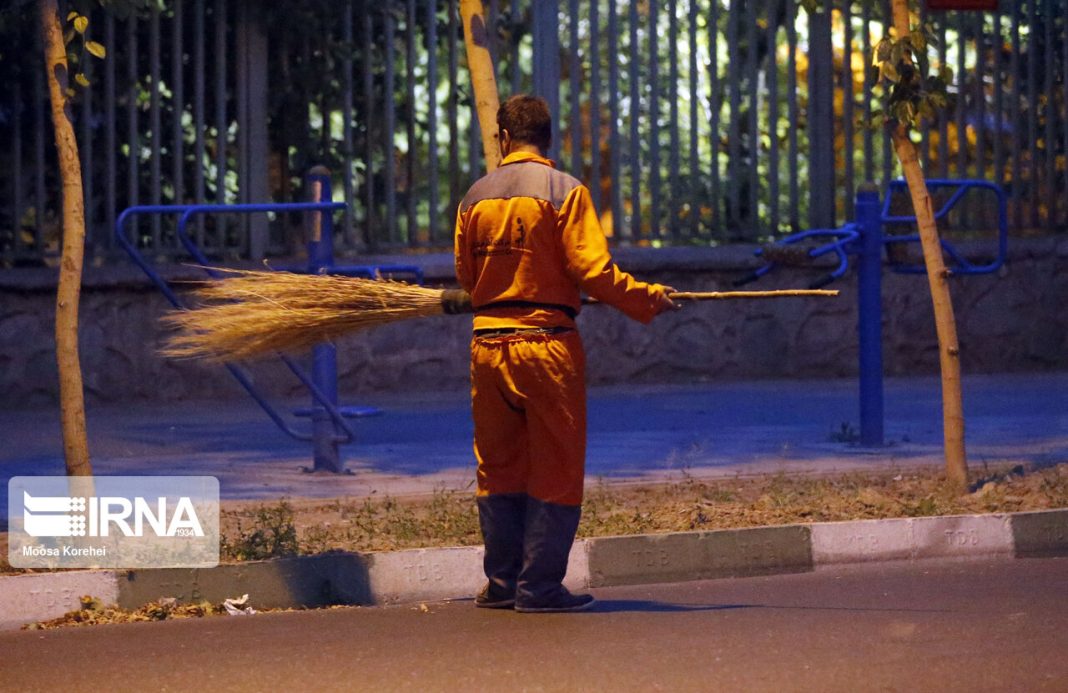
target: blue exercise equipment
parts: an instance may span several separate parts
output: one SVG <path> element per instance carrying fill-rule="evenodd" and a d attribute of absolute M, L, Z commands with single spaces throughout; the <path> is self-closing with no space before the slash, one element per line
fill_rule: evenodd
<path fill-rule="evenodd" d="M 885 200 L 880 200 L 878 188 L 870 184 L 860 186 L 855 199 L 855 219 L 839 228 L 802 231 L 756 251 L 768 263 L 734 283 L 740 285 L 757 280 L 778 266 L 811 264 L 813 260 L 832 253 L 839 259 L 833 271 L 813 281 L 809 288 L 820 288 L 843 276 L 848 269 L 850 257 L 856 256 L 857 269 L 858 343 L 860 446 L 875 447 L 884 445 L 884 418 L 882 332 L 882 282 L 884 249 L 892 245 L 919 242 L 919 234 L 885 235 L 883 229 L 886 224 L 916 224 L 915 215 L 891 215 L 891 199 L 895 191 L 907 191 L 906 180 L 891 181 Z M 998 226 L 997 249 L 992 261 L 980 264 L 969 261 L 948 239 L 940 238 L 942 249 L 950 261 L 946 266 L 951 275 L 988 274 L 1002 268 L 1007 256 L 1007 206 L 1005 193 L 999 186 L 988 181 L 971 179 L 934 179 L 927 181 L 929 191 L 948 187 L 954 191 L 935 213 L 935 221 L 944 219 L 970 189 L 988 189 L 996 195 L 998 206 Z M 897 273 L 916 274 L 927 271 L 922 265 L 892 262 L 890 268 Z M 790 247 L 815 238 L 831 238 L 829 242 L 813 247 Z"/>
<path fill-rule="evenodd" d="M 303 267 L 278 268 L 286 271 L 368 277 L 408 275 L 421 284 L 423 280 L 423 269 L 414 265 L 362 265 L 338 266 L 334 264 L 333 212 L 348 209 L 347 203 L 332 201 L 330 176 L 326 169 L 317 166 L 307 176 L 315 202 L 217 205 L 146 205 L 126 208 L 116 220 L 115 237 L 121 247 L 176 309 L 189 309 L 128 237 L 126 226 L 133 217 L 147 215 L 179 215 L 175 234 L 183 247 L 210 278 L 225 277 L 203 253 L 186 231 L 189 220 L 201 215 L 239 214 L 244 215 L 274 212 L 303 212 L 316 214 L 310 239 L 307 244 L 308 264 Z M 345 472 L 338 446 L 353 442 L 356 436 L 346 419 L 378 415 L 381 411 L 372 407 L 340 406 L 338 400 L 336 348 L 331 343 L 314 346 L 310 374 L 289 356 L 279 353 L 279 358 L 308 390 L 311 396 L 311 405 L 293 410 L 293 416 L 311 419 L 311 432 L 298 431 L 255 387 L 245 368 L 233 363 L 224 364 L 229 372 L 283 432 L 296 440 L 313 443 L 313 466 L 308 471 Z"/>

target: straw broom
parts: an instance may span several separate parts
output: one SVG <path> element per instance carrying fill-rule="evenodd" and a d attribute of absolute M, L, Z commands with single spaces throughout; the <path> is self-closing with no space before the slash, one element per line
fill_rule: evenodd
<path fill-rule="evenodd" d="M 162 318 L 164 322 L 179 331 L 170 337 L 163 350 L 164 355 L 176 358 L 194 358 L 216 361 L 240 360 L 275 352 L 299 351 L 350 333 L 406 319 L 472 312 L 469 296 L 463 290 L 430 288 L 394 281 L 269 271 L 221 270 L 228 275 L 225 279 L 208 281 L 193 292 L 203 304 L 193 309 L 173 311 Z M 749 298 L 776 298 L 796 296 L 835 296 L 839 292 L 827 290 L 780 290 L 775 291 L 681 292 L 670 294 L 673 300 L 707 300 Z"/>

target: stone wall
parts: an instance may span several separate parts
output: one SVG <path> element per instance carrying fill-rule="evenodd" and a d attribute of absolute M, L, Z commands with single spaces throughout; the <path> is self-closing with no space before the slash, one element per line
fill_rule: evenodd
<path fill-rule="evenodd" d="M 691 304 L 644 327 L 605 307 L 588 307 L 578 319 L 589 352 L 588 373 L 591 383 L 672 382 L 718 379 L 835 377 L 855 375 L 857 361 L 855 278 L 851 273 L 834 285 L 842 290 L 840 298 L 727 301 Z M 1009 265 L 997 274 L 956 278 L 953 287 L 965 373 L 1056 370 L 1068 370 L 1068 239 L 1013 240 Z M 81 315 L 81 347 L 87 397 L 92 402 L 238 397 L 242 391 L 222 367 L 165 360 L 155 353 L 165 336 L 158 319 L 169 304 L 133 267 L 91 268 L 86 276 Z M 451 316 L 394 324 L 339 342 L 339 369 L 342 393 L 406 389 L 434 390 L 466 387 L 470 317 Z M 0 408 L 55 403 L 57 384 L 52 328 L 55 275 L 53 270 L 0 270 Z M 937 372 L 937 347 L 925 277 L 884 274 L 884 360 L 887 374 L 916 374 Z M 622 249 L 615 254 L 621 265 L 643 278 L 688 290 L 730 289 L 732 281 L 755 266 L 751 247 L 735 246 L 722 248 Z M 282 365 L 272 362 L 251 367 L 255 382 L 271 395 L 297 395 L 302 387 Z M 403 258 L 423 264 L 430 284 L 452 282 L 451 259 L 443 254 Z M 801 287 L 823 271 L 783 270 L 747 288 Z M 170 278 L 189 276 L 190 269 L 170 268 Z"/>

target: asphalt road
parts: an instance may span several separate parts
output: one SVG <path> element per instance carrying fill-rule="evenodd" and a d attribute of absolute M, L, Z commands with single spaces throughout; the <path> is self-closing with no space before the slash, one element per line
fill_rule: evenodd
<path fill-rule="evenodd" d="M 1068 558 L 869 565 L 825 569 L 802 574 L 594 590 L 599 606 L 588 613 L 533 615 L 475 609 L 469 601 L 383 608 L 355 608 L 0 634 L 0 691 L 412 691 L 657 691 L 1068 691 Z"/>

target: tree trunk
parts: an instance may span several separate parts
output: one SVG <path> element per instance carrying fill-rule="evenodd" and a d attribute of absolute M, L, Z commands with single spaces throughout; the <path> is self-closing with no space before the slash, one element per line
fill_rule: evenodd
<path fill-rule="evenodd" d="M 39 0 L 40 17 L 55 139 L 62 182 L 63 228 L 62 252 L 57 293 L 55 334 L 57 363 L 60 383 L 60 408 L 66 470 L 69 476 L 92 476 L 88 449 L 85 417 L 83 383 L 78 350 L 78 315 L 84 248 L 85 224 L 82 179 L 78 149 L 67 100 L 68 76 L 65 45 L 56 0 Z"/>
<path fill-rule="evenodd" d="M 964 427 L 960 367 L 960 356 L 956 326 L 948 281 L 949 273 L 945 267 L 932 204 L 915 147 L 904 125 L 897 124 L 892 131 L 892 139 L 907 182 L 918 226 L 929 284 L 939 347 L 942 387 L 944 449 L 947 479 L 961 491 L 967 485 L 967 467 L 964 440 Z M 910 20 L 907 0 L 892 0 L 894 25 L 898 38 L 910 33 Z"/>
<path fill-rule="evenodd" d="M 494 66 L 489 47 L 488 30 L 485 21 L 485 14 L 481 0 L 460 0 L 460 12 L 464 30 L 466 51 L 483 145 L 487 172 L 492 172 L 500 163 L 500 153 L 496 118 L 499 105 L 499 96 L 495 77 Z"/>

